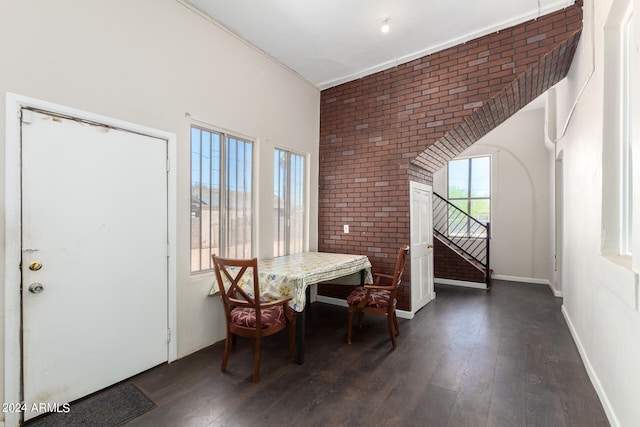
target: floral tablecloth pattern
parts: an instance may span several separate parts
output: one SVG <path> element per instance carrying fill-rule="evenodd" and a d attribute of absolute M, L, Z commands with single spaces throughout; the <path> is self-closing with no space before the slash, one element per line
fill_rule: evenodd
<path fill-rule="evenodd" d="M 306 286 L 364 271 L 364 283 L 369 284 L 373 283 L 371 264 L 367 257 L 363 255 L 340 254 L 320 252 L 306 252 L 258 261 L 258 269 L 261 300 L 275 300 L 289 296 L 293 297 L 289 304 L 295 311 L 300 312 L 304 310 L 306 299 L 305 291 Z M 252 274 L 244 274 L 241 287 L 248 293 L 253 293 Z M 215 282 L 209 294 L 213 294 L 219 290 Z"/>

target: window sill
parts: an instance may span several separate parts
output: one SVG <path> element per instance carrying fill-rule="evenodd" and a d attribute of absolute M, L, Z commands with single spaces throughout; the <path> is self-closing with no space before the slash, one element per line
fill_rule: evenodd
<path fill-rule="evenodd" d="M 599 283 L 610 291 L 615 295 L 623 302 L 638 312 L 640 303 L 639 298 L 639 274 L 632 269 L 632 259 L 630 256 L 608 255 L 597 255 L 596 276 Z"/>
<path fill-rule="evenodd" d="M 219 290 L 217 290 L 216 284 L 215 273 L 212 271 L 207 271 L 203 272 L 191 273 L 191 283 L 196 286 L 201 286 L 207 290 L 207 296 L 215 296 L 219 295 Z"/>

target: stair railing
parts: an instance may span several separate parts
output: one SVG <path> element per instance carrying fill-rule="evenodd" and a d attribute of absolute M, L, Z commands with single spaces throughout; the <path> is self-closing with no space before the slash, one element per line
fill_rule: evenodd
<path fill-rule="evenodd" d="M 436 193 L 434 193 L 433 206 L 433 222 L 435 234 L 439 236 L 457 249 L 484 269 L 485 273 L 485 281 L 488 288 L 490 284 L 490 223 L 484 224 L 469 215 L 453 204 Z"/>

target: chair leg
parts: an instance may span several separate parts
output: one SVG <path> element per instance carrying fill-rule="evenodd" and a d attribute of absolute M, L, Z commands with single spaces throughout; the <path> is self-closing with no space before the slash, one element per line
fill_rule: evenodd
<path fill-rule="evenodd" d="M 226 337 L 224 353 L 221 368 L 221 372 L 225 372 L 226 371 L 226 367 L 229 359 L 233 339 L 234 335 L 228 330 L 227 331 L 227 337 Z"/>
<path fill-rule="evenodd" d="M 397 317 L 396 314 L 395 309 L 393 312 L 393 319 L 396 332 L 396 336 L 399 336 L 400 334 Z"/>
<path fill-rule="evenodd" d="M 392 313 L 388 313 L 387 315 L 388 327 L 392 343 L 392 345 L 394 348 L 398 345 L 397 344 L 395 337 L 394 323 L 393 319 L 393 315 Z"/>
<path fill-rule="evenodd" d="M 347 334 L 348 332 L 347 340 L 348 344 L 351 344 L 352 330 L 353 310 L 353 306 L 349 306 L 348 313 L 348 325 Z"/>
<path fill-rule="evenodd" d="M 256 337 L 255 342 L 254 368 L 254 372 L 253 381 L 254 383 L 258 383 L 259 381 L 260 359 L 261 355 L 261 337 Z"/>
<path fill-rule="evenodd" d="M 362 326 L 362 321 L 364 313 L 362 310 L 359 310 L 358 313 L 359 317 L 358 322 L 358 327 L 361 328 Z"/>

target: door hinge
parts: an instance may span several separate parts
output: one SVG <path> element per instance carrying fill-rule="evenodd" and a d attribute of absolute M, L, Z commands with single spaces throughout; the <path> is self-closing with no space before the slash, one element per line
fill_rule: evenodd
<path fill-rule="evenodd" d="M 171 329 L 167 329 L 167 341 L 168 343 L 171 342 Z"/>
<path fill-rule="evenodd" d="M 19 117 L 22 123 L 24 124 L 28 124 L 32 123 L 33 118 L 33 114 L 31 110 L 21 109 L 19 113 Z"/>
<path fill-rule="evenodd" d="M 170 172 L 170 160 L 168 157 L 166 160 L 166 171 L 169 172 Z"/>
<path fill-rule="evenodd" d="M 170 257 L 171 251 L 171 245 L 169 244 L 167 244 L 167 252 L 166 254 L 168 259 Z"/>

